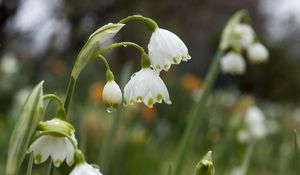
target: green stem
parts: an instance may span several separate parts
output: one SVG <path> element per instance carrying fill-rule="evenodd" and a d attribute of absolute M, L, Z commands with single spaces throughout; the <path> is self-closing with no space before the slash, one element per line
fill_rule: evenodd
<path fill-rule="evenodd" d="M 54 100 L 56 103 L 58 107 L 57 114 L 56 118 L 57 117 L 61 119 L 64 120 L 66 119 L 66 115 L 65 111 L 64 106 L 60 98 L 57 96 L 53 94 L 47 94 L 43 96 L 43 100 L 48 100 L 46 99 Z"/>
<path fill-rule="evenodd" d="M 192 108 L 191 112 L 189 115 L 189 122 L 181 139 L 177 152 L 176 156 L 175 161 L 174 175 L 180 175 L 185 157 L 189 148 L 189 146 L 193 145 L 193 141 L 195 140 L 195 136 L 197 132 L 198 127 L 203 116 L 203 111 L 206 104 L 208 98 L 216 80 L 217 76 L 219 72 L 219 62 L 222 55 L 223 55 L 223 51 L 219 48 L 218 50 L 209 69 L 209 70 L 205 79 L 205 86 L 203 89 L 202 95 L 199 98 L 195 104 Z"/>
<path fill-rule="evenodd" d="M 70 78 L 68 87 L 67 92 L 67 93 L 64 105 L 65 110 L 68 115 L 68 110 L 70 103 L 74 90 L 76 83 L 76 81 L 77 79 L 71 75 Z"/>
<path fill-rule="evenodd" d="M 100 61 L 101 59 L 104 63 L 107 70 L 107 71 L 110 70 L 110 67 L 105 57 L 104 56 L 99 54 L 98 57 L 99 59 L 100 57 Z"/>
<path fill-rule="evenodd" d="M 48 167 L 48 175 L 54 175 L 55 168 L 52 164 L 52 160 L 50 159 Z"/>
<path fill-rule="evenodd" d="M 253 142 L 249 144 L 247 148 L 245 156 L 242 163 L 241 170 L 241 175 L 246 175 L 249 167 L 251 158 L 253 153 L 255 142 Z"/>
<path fill-rule="evenodd" d="M 32 174 L 32 170 L 34 158 L 33 152 L 32 154 L 31 152 L 30 157 L 28 163 L 28 165 L 26 175 L 31 175 Z"/>
<path fill-rule="evenodd" d="M 152 32 L 155 31 L 156 28 L 158 28 L 158 26 L 156 22 L 150 18 L 145 17 L 141 15 L 131 15 L 133 16 L 129 16 L 119 21 L 118 23 L 120 23 L 124 24 L 130 21 L 136 20 L 140 20 L 144 22 L 145 24 Z"/>

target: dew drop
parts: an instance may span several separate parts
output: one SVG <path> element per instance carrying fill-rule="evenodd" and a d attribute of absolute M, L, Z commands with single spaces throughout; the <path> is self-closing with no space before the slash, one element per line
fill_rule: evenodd
<path fill-rule="evenodd" d="M 135 73 L 133 73 L 131 77 L 132 78 L 137 74 Z"/>
<path fill-rule="evenodd" d="M 107 112 L 110 113 L 117 111 L 115 110 L 117 109 L 107 108 Z"/>
<path fill-rule="evenodd" d="M 129 45 L 124 44 L 126 45 L 123 45 L 123 47 L 127 47 Z"/>

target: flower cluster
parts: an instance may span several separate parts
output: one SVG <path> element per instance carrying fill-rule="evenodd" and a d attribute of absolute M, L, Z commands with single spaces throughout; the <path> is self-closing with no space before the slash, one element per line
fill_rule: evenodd
<path fill-rule="evenodd" d="M 123 104 L 125 107 L 129 105 L 133 105 L 136 103 L 144 103 L 148 107 L 152 108 L 155 103 L 162 103 L 163 100 L 166 104 L 171 104 L 168 91 L 166 86 L 162 80 L 159 75 L 161 70 L 168 71 L 172 64 L 178 64 L 182 61 L 186 61 L 192 58 L 189 54 L 187 47 L 179 37 L 173 33 L 167 30 L 156 27 L 153 32 L 148 45 L 149 55 L 143 52 L 142 59 L 142 69 L 132 75 L 131 78 L 124 88 L 124 95 Z M 122 99 L 121 95 L 121 91 L 116 83 L 108 81 L 103 90 L 103 100 L 107 105 L 109 110 L 115 110 L 119 105 Z"/>
<path fill-rule="evenodd" d="M 246 63 L 242 56 L 242 52 L 244 49 L 247 53 L 247 57 L 250 63 L 256 64 L 257 63 L 262 63 L 267 61 L 269 57 L 269 53 L 265 46 L 259 42 L 257 40 L 255 33 L 253 29 L 250 25 L 243 23 L 239 22 L 232 27 L 228 37 L 227 37 L 229 50 L 221 59 L 221 68 L 224 73 L 235 74 L 243 74 L 246 69 Z"/>

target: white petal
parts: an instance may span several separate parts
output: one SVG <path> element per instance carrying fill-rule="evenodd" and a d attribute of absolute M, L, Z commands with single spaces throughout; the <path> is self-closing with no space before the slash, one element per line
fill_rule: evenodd
<path fill-rule="evenodd" d="M 248 49 L 247 52 L 248 58 L 251 63 L 259 63 L 266 62 L 268 59 L 269 55 L 268 51 L 265 46 L 260 43 L 254 43 L 256 44 L 252 44 Z"/>
<path fill-rule="evenodd" d="M 67 140 L 65 137 L 56 137 L 58 138 L 53 138 L 53 144 L 52 142 L 53 147 L 52 151 L 51 156 L 53 162 L 56 167 L 59 167 L 62 162 L 63 162 L 66 157 L 67 152 L 66 151 L 65 142 L 66 144 Z"/>
<path fill-rule="evenodd" d="M 94 168 L 90 165 L 86 163 L 85 164 L 81 164 L 76 166 L 72 171 L 70 174 L 71 175 L 102 175 L 102 173 L 98 170 L 100 169 Z"/>
<path fill-rule="evenodd" d="M 228 53 L 222 57 L 220 62 L 222 71 L 225 73 L 236 74 L 243 74 L 245 71 L 246 64 L 244 60 L 240 54 L 232 52 L 230 52 Z"/>

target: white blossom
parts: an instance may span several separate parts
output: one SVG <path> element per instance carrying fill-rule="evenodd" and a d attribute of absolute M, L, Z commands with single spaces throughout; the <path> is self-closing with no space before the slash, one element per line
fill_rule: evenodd
<path fill-rule="evenodd" d="M 252 138 L 257 139 L 264 138 L 268 133 L 268 129 L 266 125 L 265 117 L 261 110 L 257 107 L 256 106 L 252 106 L 250 107 L 249 107 L 245 115 L 245 123 L 248 130 Z"/>
<path fill-rule="evenodd" d="M 166 104 L 171 104 L 171 102 L 169 98 L 169 94 L 167 88 L 162 80 L 159 76 L 159 73 L 154 70 L 150 68 L 142 68 L 141 70 L 132 75 L 131 79 L 129 81 L 125 86 L 124 91 L 124 100 L 123 102 L 124 106 L 131 105 L 142 102 L 149 107 L 152 107 L 156 102 L 160 103 L 164 100 Z"/>
<path fill-rule="evenodd" d="M 76 166 L 75 167 L 71 172 L 69 175 L 102 175 L 102 174 L 98 168 L 95 168 L 90 165 L 86 163 L 82 163 L 84 164 L 80 164 Z"/>
<path fill-rule="evenodd" d="M 149 55 L 152 67 L 157 71 L 161 71 L 162 69 L 166 71 L 170 68 L 171 64 L 178 64 L 182 61 L 186 61 L 192 58 L 189 55 L 187 47 L 179 37 L 173 33 L 167 30 L 159 28 L 157 28 L 152 34 L 150 41 L 148 45 Z"/>
<path fill-rule="evenodd" d="M 13 74 L 17 72 L 19 68 L 18 60 L 17 60 L 13 54 L 7 54 L 3 57 L 2 57 L 0 65 L 1 67 L 0 69 L 5 73 L 9 74 Z"/>
<path fill-rule="evenodd" d="M 120 88 L 116 82 L 112 80 L 113 81 L 108 81 L 105 85 L 103 89 L 103 102 L 107 105 L 108 109 L 109 110 L 114 111 L 112 110 L 116 110 L 121 103 L 122 101 L 122 93 Z"/>
<path fill-rule="evenodd" d="M 260 43 L 256 43 L 252 44 L 247 50 L 247 53 L 249 61 L 252 63 L 257 63 L 266 62 L 268 60 L 269 54 L 269 53 L 265 46 Z"/>
<path fill-rule="evenodd" d="M 245 61 L 241 55 L 241 54 L 233 52 L 230 52 L 228 53 L 222 57 L 220 62 L 221 64 L 221 69 L 224 73 L 235 74 L 243 74 L 245 71 L 246 65 Z"/>
<path fill-rule="evenodd" d="M 235 47 L 236 46 L 246 49 L 247 48 L 253 43 L 254 39 L 255 33 L 251 26 L 247 24 L 246 24 L 239 23 L 234 26 L 232 30 L 233 30 L 231 34 L 232 34 L 230 40 L 230 45 Z"/>
<path fill-rule="evenodd" d="M 59 167 L 62 162 L 66 159 L 67 164 L 71 166 L 73 164 L 74 160 L 74 148 L 70 140 L 66 137 L 62 137 L 47 135 L 43 135 L 33 142 L 30 147 L 28 151 L 28 152 L 32 152 L 33 150 L 35 164 L 39 164 L 45 162 L 48 158 L 50 156 L 53 162 L 56 167 Z M 74 135 L 72 135 L 73 142 L 74 141 L 77 145 L 77 142 Z"/>

